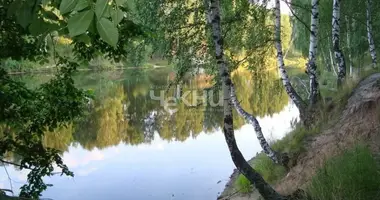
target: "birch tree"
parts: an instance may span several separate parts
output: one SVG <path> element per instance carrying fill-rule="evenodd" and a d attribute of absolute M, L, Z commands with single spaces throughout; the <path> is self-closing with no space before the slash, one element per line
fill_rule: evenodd
<path fill-rule="evenodd" d="M 285 69 L 281 39 L 281 15 L 280 4 L 280 0 L 275 0 L 275 44 L 277 52 L 277 63 L 279 71 L 280 76 L 286 91 L 289 97 L 290 97 L 297 107 L 302 115 L 304 114 L 306 109 L 306 105 L 305 103 L 295 90 L 292 85 Z"/>
<path fill-rule="evenodd" d="M 318 30 L 319 8 L 319 0 L 311 0 L 311 26 L 310 31 L 311 29 L 310 36 L 309 53 L 308 58 L 307 69 L 306 71 L 309 77 L 309 85 L 310 89 L 309 102 L 309 106 L 313 106 L 317 101 L 320 95 L 319 88 L 319 86 L 316 73 L 317 66 L 316 61 L 317 52 L 318 38 Z"/>
<path fill-rule="evenodd" d="M 345 18 L 346 22 L 346 38 L 348 57 L 348 61 L 350 76 L 354 75 L 353 74 L 353 64 L 352 60 L 351 39 L 351 22 L 348 16 L 346 14 Z"/>
<path fill-rule="evenodd" d="M 222 33 L 221 26 L 220 4 L 219 0 L 210 0 L 210 6 L 208 9 L 207 7 L 209 19 L 211 19 L 212 35 L 213 40 L 215 49 L 215 57 L 219 70 L 219 74 L 222 80 L 222 85 L 224 101 L 223 108 L 224 121 L 223 126 L 223 132 L 233 161 L 238 170 L 254 185 L 262 196 L 267 200 L 281 200 L 286 199 L 279 194 L 267 183 L 265 181 L 259 173 L 252 168 L 244 158 L 238 147 L 234 136 L 233 121 L 232 113 L 231 90 L 232 82 L 230 76 L 230 74 L 224 59 L 224 54 Z"/>
<path fill-rule="evenodd" d="M 274 163 L 287 165 L 285 164 L 287 163 L 283 163 L 280 155 L 272 149 L 266 140 L 262 132 L 262 130 L 260 125 L 257 119 L 252 115 L 246 112 L 241 106 L 237 98 L 234 86 L 235 85 L 231 84 L 231 100 L 232 104 L 235 108 L 239 115 L 240 115 L 249 123 L 253 126 L 256 134 L 256 136 L 259 141 L 260 145 L 262 148 L 264 152 Z"/>
<path fill-rule="evenodd" d="M 333 5 L 332 26 L 332 37 L 334 54 L 338 65 L 338 76 L 337 83 L 338 87 L 340 87 L 346 75 L 346 68 L 345 59 L 343 53 L 340 48 L 340 0 L 333 0 Z"/>
<path fill-rule="evenodd" d="M 372 4 L 372 0 L 367 0 L 366 3 L 366 15 L 367 33 L 368 41 L 369 45 L 369 49 L 372 60 L 372 63 L 374 67 L 376 66 L 377 62 L 377 57 L 375 45 L 373 37 L 372 24 L 371 10 Z"/>

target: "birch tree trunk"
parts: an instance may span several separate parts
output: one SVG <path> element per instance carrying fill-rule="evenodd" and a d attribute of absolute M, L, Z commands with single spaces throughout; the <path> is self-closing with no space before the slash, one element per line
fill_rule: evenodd
<path fill-rule="evenodd" d="M 332 35 L 333 47 L 335 58 L 338 64 L 338 73 L 337 84 L 340 88 L 346 76 L 346 68 L 345 59 L 343 53 L 340 48 L 340 0 L 333 0 L 333 4 L 332 25 Z"/>
<path fill-rule="evenodd" d="M 252 183 L 263 197 L 264 199 L 269 200 L 282 200 L 287 199 L 276 192 L 262 177 L 259 173 L 252 168 L 244 158 L 238 147 L 234 135 L 233 122 L 232 109 L 231 96 L 231 92 L 232 80 L 231 82 L 230 74 L 225 62 L 224 57 L 223 40 L 222 36 L 221 25 L 220 4 L 219 0 L 210 0 L 210 9 L 206 8 L 208 11 L 208 15 L 210 16 L 212 29 L 212 37 L 214 42 L 215 48 L 215 56 L 218 67 L 219 65 L 219 70 L 220 76 L 222 80 L 222 85 L 224 100 L 224 116 L 223 131 L 225 138 L 227 144 L 233 161 L 238 170 Z"/>
<path fill-rule="evenodd" d="M 351 31 L 351 24 L 348 16 L 347 15 L 345 16 L 347 31 L 346 29 L 346 34 L 348 53 L 348 60 L 350 75 L 351 77 L 353 74 L 353 63 L 352 58 L 351 41 L 350 33 Z"/>
<path fill-rule="evenodd" d="M 281 37 L 281 15 L 280 4 L 280 0 L 275 0 L 275 44 L 277 52 L 277 63 L 279 71 L 280 76 L 286 91 L 288 95 L 292 100 L 295 104 L 301 113 L 305 113 L 306 105 L 304 101 L 302 99 L 297 93 L 292 86 L 284 66 L 285 66 L 284 61 L 282 48 Z"/>
<path fill-rule="evenodd" d="M 252 115 L 248 113 L 243 109 L 238 101 L 233 83 L 231 86 L 231 101 L 239 115 L 240 115 L 249 123 L 253 126 L 256 134 L 257 139 L 258 139 L 263 150 L 266 155 L 274 162 L 278 164 L 286 165 L 288 163 L 282 161 L 281 155 L 274 151 L 267 142 L 262 132 L 261 126 L 260 125 L 256 118 Z"/>
<path fill-rule="evenodd" d="M 319 98 L 320 94 L 319 90 L 319 86 L 316 74 L 317 65 L 316 64 L 317 47 L 318 39 L 318 30 L 319 8 L 319 0 L 311 0 L 312 11 L 311 16 L 311 29 L 310 38 L 309 53 L 307 67 L 307 73 L 309 77 L 309 85 L 310 89 L 309 102 L 309 106 L 311 106 L 315 105 Z"/>
<path fill-rule="evenodd" d="M 372 4 L 372 0 L 367 0 L 366 16 L 367 26 L 367 34 L 369 45 L 369 50 L 371 55 L 372 61 L 373 66 L 376 67 L 377 63 L 377 55 L 374 41 L 373 37 L 372 24 L 371 10 Z"/>
<path fill-rule="evenodd" d="M 329 50 L 329 54 L 332 68 L 335 76 L 338 76 L 337 71 L 336 73 L 335 65 L 332 52 L 330 48 L 328 48 Z"/>

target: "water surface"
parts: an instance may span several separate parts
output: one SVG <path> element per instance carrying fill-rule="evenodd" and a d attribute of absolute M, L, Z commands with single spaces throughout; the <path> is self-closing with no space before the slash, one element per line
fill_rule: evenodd
<path fill-rule="evenodd" d="M 75 78 L 77 85 L 85 89 L 92 89 L 97 97 L 90 103 L 86 117 L 54 132 L 45 134 L 45 145 L 59 149 L 63 152 L 64 161 L 75 174 L 74 178 L 55 176 L 44 179 L 55 186 L 44 192 L 43 197 L 58 200 L 92 200 L 96 199 L 131 200 L 168 200 L 172 199 L 189 200 L 214 200 L 222 190 L 234 168 L 224 137 L 220 129 L 222 114 L 220 107 L 214 107 L 198 99 L 193 106 L 186 103 L 211 91 L 218 94 L 218 89 L 213 90 L 208 77 L 200 76 L 189 78 L 180 85 L 164 93 L 164 99 L 170 98 L 173 105 L 166 107 L 159 100 L 155 100 L 173 77 L 166 69 L 144 71 L 132 70 L 97 73 L 79 73 Z M 276 75 L 264 75 L 253 77 L 247 73 L 239 73 L 233 77 L 242 106 L 248 111 L 255 114 L 261 124 L 265 136 L 270 140 L 280 139 L 291 129 L 290 121 L 298 117 L 298 111 L 289 101 Z M 234 118 L 237 142 L 245 158 L 249 159 L 261 150 L 252 127 L 235 114 Z M 19 171 L 7 165 L 8 171 L 12 179 L 12 184 L 14 191 L 26 181 L 26 171 Z M 20 76 L 32 88 L 52 77 L 48 75 Z M 10 188 L 9 180 L 4 170 L 0 170 L 0 188 Z M 218 102 L 218 95 L 213 96 L 213 102 Z M 184 97 L 183 101 L 175 97 Z"/>

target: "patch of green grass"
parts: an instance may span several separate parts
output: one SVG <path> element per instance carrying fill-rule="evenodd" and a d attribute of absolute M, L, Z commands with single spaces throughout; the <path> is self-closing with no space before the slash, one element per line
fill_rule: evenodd
<path fill-rule="evenodd" d="M 283 166 L 275 164 L 268 156 L 263 153 L 260 153 L 255 157 L 251 163 L 253 167 L 268 183 L 273 184 L 277 181 L 281 179 L 286 174 L 286 170 Z M 244 176 L 245 175 L 240 174 L 237 179 L 235 183 L 235 185 L 241 193 L 248 193 L 252 192 L 252 186 L 248 179 Z"/>
<path fill-rule="evenodd" d="M 240 193 L 251 193 L 252 191 L 252 186 L 250 182 L 244 175 L 240 174 L 237 179 L 235 183 L 235 185 Z"/>
<path fill-rule="evenodd" d="M 253 167 L 257 172 L 261 174 L 264 179 L 265 180 L 269 183 L 272 184 L 274 183 L 281 178 L 286 174 L 286 169 L 281 165 L 275 164 L 268 156 L 263 153 L 259 153 L 255 158 L 252 163 Z"/>
<path fill-rule="evenodd" d="M 319 126 L 316 126 L 310 129 L 306 129 L 306 128 L 300 125 L 297 125 L 295 129 L 289 133 L 283 138 L 279 140 L 272 144 L 272 147 L 275 151 L 280 152 L 286 152 L 290 154 L 291 155 L 297 154 L 305 150 L 304 143 L 307 137 L 313 136 L 319 133 L 321 131 L 320 130 Z"/>
<path fill-rule="evenodd" d="M 364 146 L 358 146 L 352 150 L 347 151 L 342 155 L 328 160 L 323 168 L 318 171 L 307 188 L 307 191 L 311 196 L 313 200 L 336 200 L 340 199 L 349 200 L 357 200 L 378 199 L 380 192 L 380 167 L 374 158 L 370 150 Z"/>

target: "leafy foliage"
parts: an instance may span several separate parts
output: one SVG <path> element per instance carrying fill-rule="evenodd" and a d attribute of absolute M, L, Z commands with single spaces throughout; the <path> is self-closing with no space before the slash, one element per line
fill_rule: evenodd
<path fill-rule="evenodd" d="M 49 176 L 53 175 L 54 163 L 61 169 L 63 174 L 72 176 L 73 174 L 62 161 L 58 150 L 44 147 L 42 141 L 45 131 L 52 130 L 65 124 L 80 116 L 85 107 L 87 94 L 83 91 L 76 88 L 71 76 L 77 65 L 60 58 L 59 63 L 62 65 L 58 74 L 50 81 L 33 90 L 28 89 L 24 84 L 14 81 L 1 68 L 0 79 L 0 89 L 1 93 L 0 100 L 0 122 L 7 125 L 7 129 L 1 134 L 0 143 L 0 154 L 3 155 L 8 152 L 12 152 L 22 158 L 19 164 L 14 164 L 22 168 L 29 169 L 28 180 L 29 184 L 24 185 L 21 189 L 20 196 L 36 198 L 50 185 L 43 182 L 42 177 L 47 175 Z"/>
<path fill-rule="evenodd" d="M 340 42 L 343 52 L 346 57 L 347 63 L 351 62 L 354 63 L 354 67 L 362 67 L 363 59 L 369 55 L 364 52 L 368 52 L 367 30 L 366 19 L 366 4 L 360 0 L 351 0 L 353 1 L 342 2 L 341 5 L 341 31 L 340 29 L 341 37 Z M 301 0 L 292 0 L 291 6 L 295 14 L 298 18 L 293 17 L 292 21 L 293 23 L 293 33 L 295 37 L 294 44 L 294 49 L 303 53 L 304 57 L 308 54 L 308 50 L 310 30 L 309 26 L 310 22 L 310 2 Z M 329 60 L 329 51 L 332 50 L 332 40 L 331 36 L 332 26 L 332 14 L 333 0 L 319 0 L 320 12 L 319 14 L 320 20 L 318 44 L 319 57 L 322 61 Z M 374 14 L 378 12 L 380 8 L 378 4 L 372 6 L 373 17 L 373 32 L 376 33 L 380 28 L 379 23 L 380 17 Z M 374 40 L 377 46 L 380 45 L 378 42 L 380 37 L 378 34 L 374 34 Z M 330 61 L 328 62 L 324 62 L 324 66 L 329 70 Z M 350 61 L 348 55 L 352 53 L 352 58 Z"/>
<path fill-rule="evenodd" d="M 51 35 L 68 37 L 72 40 L 73 50 L 75 57 L 64 58 L 59 55 L 52 45 L 54 61 L 58 72 L 52 80 L 34 89 L 28 89 L 23 83 L 16 81 L 5 72 L 5 67 L 1 66 L 0 71 L 0 123 L 5 124 L 5 129 L 0 134 L 0 157 L 2 161 L 5 154 L 10 152 L 21 158 L 20 162 L 13 163 L 13 165 L 30 170 L 28 177 L 28 183 L 21 188 L 20 196 L 36 198 L 50 185 L 43 182 L 42 177 L 53 175 L 54 165 L 58 166 L 65 175 L 73 175 L 62 161 L 58 150 L 43 145 L 45 133 L 66 125 L 83 114 L 87 100 L 90 96 L 82 90 L 76 88 L 72 76 L 80 61 L 87 61 L 95 55 L 101 53 L 111 58 L 119 59 L 126 56 L 126 46 L 136 37 L 143 34 L 142 29 L 132 21 L 125 18 L 127 12 L 126 1 L 91 0 L 1 0 L 0 13 L 1 28 L 0 33 L 2 51 L 0 55 L 0 59 L 29 59 L 33 61 L 47 62 L 47 39 L 55 40 Z M 123 31 L 123 35 L 119 37 L 118 31 Z"/>
<path fill-rule="evenodd" d="M 148 42 L 153 46 L 153 49 L 162 52 L 164 56 L 174 64 L 177 76 L 177 81 L 181 78 L 188 72 L 193 73 L 197 68 L 202 67 L 209 73 L 217 76 L 213 53 L 213 46 L 207 14 L 207 1 L 191 1 L 183 3 L 174 3 L 171 1 L 153 1 L 143 0 L 134 2 L 136 8 L 135 15 L 141 20 L 141 24 L 151 29 L 154 34 Z M 231 70 L 235 69 L 239 66 L 245 66 L 250 69 L 256 69 L 262 67 L 263 56 L 268 49 L 269 45 L 272 40 L 272 29 L 268 21 L 268 10 L 260 6 L 253 5 L 245 0 L 240 0 L 233 3 L 229 1 L 222 1 L 222 15 L 224 23 L 222 24 L 224 43 L 226 51 L 226 57 L 229 62 Z"/>

